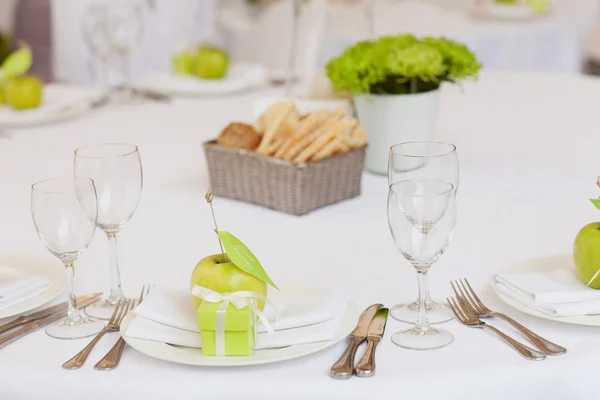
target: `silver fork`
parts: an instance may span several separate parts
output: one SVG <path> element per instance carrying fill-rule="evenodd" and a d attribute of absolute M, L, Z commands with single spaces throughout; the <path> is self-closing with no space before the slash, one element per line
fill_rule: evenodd
<path fill-rule="evenodd" d="M 521 355 L 527 359 L 532 360 L 542 360 L 546 358 L 545 354 L 524 345 L 492 326 L 485 323 L 477 318 L 468 308 L 464 302 L 459 307 L 460 299 L 456 300 L 453 298 L 446 298 L 452 310 L 458 321 L 467 326 L 473 328 L 480 328 L 489 330 L 496 334 Z"/>
<path fill-rule="evenodd" d="M 121 336 L 115 344 L 103 358 L 99 362 L 95 364 L 94 369 L 103 371 L 106 370 L 111 370 L 115 369 L 119 365 L 126 343 Z M 141 292 L 140 296 L 138 300 L 133 302 L 134 303 L 131 308 L 132 310 L 143 301 L 144 297 L 148 294 L 153 286 L 149 285 L 144 285 Z"/>
<path fill-rule="evenodd" d="M 118 331 L 122 320 L 125 316 L 130 306 L 131 300 L 119 300 L 111 317 L 108 323 L 94 338 L 88 345 L 73 357 L 62 365 L 63 368 L 70 370 L 78 369 L 84 364 L 93 348 L 104 335 L 105 333 Z"/>
<path fill-rule="evenodd" d="M 480 318 L 486 318 L 497 317 L 502 319 L 510 324 L 519 331 L 534 345 L 548 355 L 560 355 L 566 353 L 567 349 L 552 342 L 538 335 L 505 314 L 493 311 L 486 307 L 473 290 L 467 279 L 463 279 L 455 282 L 461 294 L 459 294 L 453 282 L 450 282 L 457 297 L 461 297 L 469 303 L 474 314 Z"/>

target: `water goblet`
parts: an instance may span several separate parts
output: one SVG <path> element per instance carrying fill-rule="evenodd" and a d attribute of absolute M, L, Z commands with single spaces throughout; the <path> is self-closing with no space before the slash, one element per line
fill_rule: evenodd
<path fill-rule="evenodd" d="M 140 154 L 136 145 L 113 143 L 109 144 L 92 145 L 76 149 L 74 156 L 74 173 L 75 177 L 88 176 L 94 180 L 96 187 L 98 202 L 98 210 L 97 227 L 104 231 L 108 239 L 109 251 L 110 282 L 111 286 L 108 298 L 87 308 L 86 313 L 91 316 L 102 319 L 110 318 L 119 299 L 124 298 L 121 283 L 118 258 L 117 235 L 132 217 L 137 208 L 141 195 L 143 184 L 143 175 Z"/>
<path fill-rule="evenodd" d="M 66 268 L 68 295 L 68 308 L 66 318 L 47 327 L 45 332 L 52 337 L 62 339 L 74 339 L 86 337 L 96 334 L 104 327 L 103 322 L 89 318 L 78 309 L 73 287 L 74 267 L 76 261 L 88 246 L 95 232 L 98 208 L 96 192 L 93 181 L 88 178 L 74 178 L 70 177 L 45 180 L 33 184 L 31 190 L 31 209 L 33 221 L 38 235 L 48 250 L 62 262 Z"/>
<path fill-rule="evenodd" d="M 429 179 L 440 180 L 450 183 L 453 187 L 454 195 L 451 199 L 452 203 L 456 203 L 456 195 L 459 183 L 459 171 L 458 158 L 455 146 L 448 143 L 428 141 L 414 141 L 397 144 L 391 147 L 390 151 L 388 171 L 388 182 L 390 186 L 395 182 L 416 179 Z M 448 321 L 454 318 L 450 308 L 444 301 L 433 301 L 428 288 L 424 294 L 430 323 L 440 323 Z M 391 313 L 392 317 L 403 322 L 414 323 L 418 318 L 418 301 L 392 306 Z M 456 209 L 456 204 L 452 205 Z"/>
<path fill-rule="evenodd" d="M 392 336 L 392 341 L 398 346 L 410 349 L 421 350 L 430 350 L 446 346 L 453 341 L 453 335 L 448 331 L 431 327 L 428 321 L 426 302 L 426 294 L 428 286 L 428 272 L 431 265 L 435 263 L 444 252 L 448 245 L 453 232 L 456 219 L 454 196 L 454 185 L 441 180 L 425 179 L 415 179 L 395 182 L 389 187 L 388 204 L 388 220 L 391 233 L 396 245 L 403 255 L 416 269 L 418 278 L 418 317 L 413 327 L 396 333 Z"/>

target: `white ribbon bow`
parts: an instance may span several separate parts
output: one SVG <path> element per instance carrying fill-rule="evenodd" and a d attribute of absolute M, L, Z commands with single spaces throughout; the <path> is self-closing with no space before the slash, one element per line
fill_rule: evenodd
<path fill-rule="evenodd" d="M 220 293 L 202 286 L 195 285 L 192 290 L 192 294 L 206 302 L 213 303 L 223 302 L 217 310 L 215 327 L 216 349 L 216 355 L 220 356 L 225 355 L 225 318 L 228 305 L 232 304 L 236 309 L 240 310 L 246 307 L 250 307 L 258 317 L 264 326 L 270 336 L 274 331 L 269 321 L 264 314 L 259 308 L 255 299 L 262 300 L 273 308 L 276 315 L 275 319 L 279 317 L 279 312 L 273 303 L 266 297 L 259 293 L 251 291 L 240 291 L 228 293 Z"/>

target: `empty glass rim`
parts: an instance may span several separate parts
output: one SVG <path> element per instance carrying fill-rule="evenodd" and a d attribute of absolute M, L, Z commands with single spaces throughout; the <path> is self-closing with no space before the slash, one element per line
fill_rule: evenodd
<path fill-rule="evenodd" d="M 94 186 L 94 182 L 91 178 L 77 177 L 56 177 L 54 178 L 50 178 L 38 181 L 32 184 L 31 187 L 32 191 L 41 193 L 56 194 L 70 192 L 76 192 L 87 189 Z M 52 184 L 57 184 L 60 182 L 65 183 L 70 182 L 74 184 L 71 188 L 63 189 L 57 189 L 52 187 Z M 44 188 L 45 185 L 49 185 L 49 188 Z"/>
<path fill-rule="evenodd" d="M 395 182 L 389 185 L 390 189 L 394 186 L 401 184 L 413 183 L 417 181 L 422 182 L 434 182 L 441 183 L 445 186 L 449 187 L 446 189 L 438 191 L 434 194 L 438 196 L 443 195 L 450 193 L 454 190 L 454 185 L 450 183 L 443 181 L 434 179 L 414 180 L 408 179 L 410 180 L 404 180 Z M 408 197 L 420 197 L 431 196 L 431 194 L 409 193 L 405 194 L 403 193 L 399 196 Z"/>
<path fill-rule="evenodd" d="M 138 146 L 136 145 L 124 143 L 104 143 L 100 144 L 96 144 L 88 145 L 77 148 L 74 152 L 76 156 L 84 158 L 93 159 L 99 159 L 116 158 L 128 156 L 133 154 L 139 151 Z M 84 154 L 86 150 L 87 151 L 95 148 L 108 147 L 116 147 L 118 146 L 123 147 L 126 149 L 122 152 L 107 156 Z"/>
<path fill-rule="evenodd" d="M 409 141 L 395 144 L 390 147 L 390 151 L 392 154 L 407 157 L 421 158 L 430 157 L 439 157 L 448 155 L 456 152 L 456 146 L 450 143 L 438 141 Z M 407 152 L 398 151 L 399 147 L 413 144 L 425 144 L 438 145 L 446 147 L 446 151 L 434 152 L 430 154 L 424 154 L 420 155 L 405 153 Z"/>

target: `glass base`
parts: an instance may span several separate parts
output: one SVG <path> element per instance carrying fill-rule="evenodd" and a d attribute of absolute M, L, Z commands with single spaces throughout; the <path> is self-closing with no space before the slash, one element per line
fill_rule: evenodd
<path fill-rule="evenodd" d="M 430 324 L 437 324 L 447 322 L 455 318 L 448 304 L 440 301 L 432 301 L 426 303 L 427 307 L 427 316 Z M 413 324 L 418 320 L 418 304 L 414 301 L 413 303 L 396 305 L 390 311 L 393 318 L 402 322 Z"/>
<path fill-rule="evenodd" d="M 395 333 L 392 337 L 392 342 L 398 346 L 403 348 L 415 350 L 431 350 L 440 348 L 448 345 L 453 342 L 454 338 L 451 333 L 443 329 L 431 328 L 429 330 L 423 331 L 419 329 L 415 325 L 415 327 Z"/>
<path fill-rule="evenodd" d="M 95 303 L 85 308 L 85 312 L 88 316 L 103 320 L 109 320 L 112 316 L 115 310 L 118 299 L 113 299 L 109 298 Z"/>
<path fill-rule="evenodd" d="M 51 337 L 59 339 L 76 339 L 88 337 L 96 334 L 104 328 L 104 324 L 98 320 L 88 318 L 84 315 L 82 315 L 82 319 L 76 323 L 68 323 L 66 319 L 57 322 L 47 327 L 45 332 Z"/>

